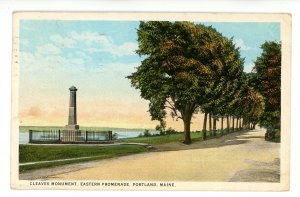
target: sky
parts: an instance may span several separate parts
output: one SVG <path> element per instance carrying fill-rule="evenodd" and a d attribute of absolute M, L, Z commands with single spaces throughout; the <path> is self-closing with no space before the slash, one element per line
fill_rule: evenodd
<path fill-rule="evenodd" d="M 126 77 L 136 70 L 142 59 L 134 52 L 138 47 L 136 31 L 139 25 L 139 21 L 110 21 L 42 20 L 22 20 L 19 27 L 20 31 L 19 80 L 19 109 L 20 125 L 41 126 L 63 126 L 67 124 L 68 112 L 69 92 L 68 88 L 73 85 L 77 87 L 77 104 L 78 124 L 84 126 L 114 127 L 123 128 L 148 128 L 152 129 L 159 123 L 151 120 L 148 111 L 148 102 L 140 97 L 140 91 L 131 87 L 130 82 Z M 233 37 L 235 45 L 240 48 L 241 56 L 245 58 L 245 72 L 251 72 L 255 61 L 262 51 L 259 47 L 266 41 L 280 41 L 280 23 L 210 23 L 201 22 L 206 25 L 211 25 L 228 38 Z M 192 130 L 201 130 L 202 115 L 198 114 L 193 119 L 191 126 Z M 167 127 L 172 127 L 178 130 L 183 130 L 183 123 L 167 118 Z"/>

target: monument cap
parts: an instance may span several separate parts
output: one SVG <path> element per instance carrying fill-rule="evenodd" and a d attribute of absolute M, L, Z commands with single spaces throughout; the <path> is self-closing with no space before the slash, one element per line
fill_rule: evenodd
<path fill-rule="evenodd" d="M 77 88 L 74 86 L 72 86 L 68 89 L 71 91 L 77 91 Z"/>

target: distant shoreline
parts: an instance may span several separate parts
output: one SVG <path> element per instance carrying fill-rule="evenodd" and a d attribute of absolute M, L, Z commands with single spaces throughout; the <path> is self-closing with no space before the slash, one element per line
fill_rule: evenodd
<path fill-rule="evenodd" d="M 120 131 L 121 130 L 135 132 L 140 132 L 145 130 L 154 131 L 155 131 L 155 129 L 145 128 L 127 128 L 109 127 L 102 127 L 84 126 L 80 126 L 80 129 L 83 130 L 90 130 L 92 129 L 102 131 L 112 130 L 116 130 Z M 61 129 L 62 131 L 64 128 L 64 126 L 19 126 L 19 132 L 28 132 L 29 129 L 37 129 L 42 130 L 44 129 L 57 130 Z"/>

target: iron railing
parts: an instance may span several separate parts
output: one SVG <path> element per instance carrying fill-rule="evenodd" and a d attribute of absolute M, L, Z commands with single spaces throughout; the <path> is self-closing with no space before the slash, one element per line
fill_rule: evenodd
<path fill-rule="evenodd" d="M 35 130 L 29 130 L 29 143 L 100 143 L 111 142 L 112 140 L 112 131 L 91 131 L 85 130 L 87 131 L 75 130 L 45 130 L 41 131 Z"/>

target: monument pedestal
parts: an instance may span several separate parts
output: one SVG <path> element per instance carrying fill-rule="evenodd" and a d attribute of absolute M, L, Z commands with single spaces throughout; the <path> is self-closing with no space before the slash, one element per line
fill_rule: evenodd
<path fill-rule="evenodd" d="M 64 131 L 62 135 L 62 139 L 61 137 L 62 142 L 76 142 L 81 141 L 83 140 L 81 135 L 81 131 L 79 129 L 79 125 L 66 125 Z"/>

